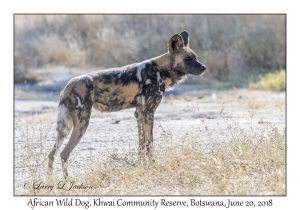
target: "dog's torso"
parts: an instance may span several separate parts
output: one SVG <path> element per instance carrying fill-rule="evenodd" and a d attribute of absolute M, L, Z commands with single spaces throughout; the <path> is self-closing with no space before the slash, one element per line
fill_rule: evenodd
<path fill-rule="evenodd" d="M 145 105 L 150 99 L 152 103 L 158 102 L 161 100 L 153 100 L 161 97 L 165 90 L 165 83 L 162 77 L 165 77 L 163 73 L 159 71 L 155 62 L 148 60 L 140 63 L 128 65 L 123 67 L 115 68 L 93 72 L 88 74 L 76 77 L 72 79 L 63 91 L 67 91 L 70 86 L 71 100 L 68 105 L 76 109 L 81 108 L 89 103 L 96 109 L 102 112 L 111 112 Z M 78 84 L 73 88 L 73 83 Z M 91 97 L 86 98 L 89 94 Z M 86 93 L 90 91 L 90 94 Z"/>
<path fill-rule="evenodd" d="M 145 100 L 149 99 L 149 97 L 159 91 L 159 88 L 163 89 L 163 81 L 159 82 L 159 72 L 157 68 L 152 61 L 145 61 L 138 64 L 134 64 L 120 68 L 105 70 L 107 71 L 101 71 L 90 74 L 93 79 L 94 89 L 94 108 L 102 112 L 107 111 L 118 111 L 123 109 L 132 108 L 141 105 L 146 102 L 141 98 L 145 96 Z"/>

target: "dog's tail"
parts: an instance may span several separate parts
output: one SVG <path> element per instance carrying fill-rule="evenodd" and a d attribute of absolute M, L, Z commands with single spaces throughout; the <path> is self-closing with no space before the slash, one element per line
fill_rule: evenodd
<path fill-rule="evenodd" d="M 71 92 L 78 83 L 78 79 L 76 77 L 72 79 L 71 79 L 60 93 L 60 104 L 63 103 L 64 103 L 70 99 Z"/>
<path fill-rule="evenodd" d="M 56 153 L 62 145 L 65 138 L 67 137 L 71 130 L 73 126 L 73 121 L 70 113 L 68 109 L 64 103 L 63 103 L 58 106 L 57 129 L 56 127 L 57 134 L 56 143 L 55 142 L 56 148 Z"/>
<path fill-rule="evenodd" d="M 71 130 L 73 126 L 73 120 L 69 109 L 68 108 L 67 101 L 71 100 L 70 99 L 72 89 L 76 86 L 76 81 L 72 80 L 70 80 L 64 89 L 61 91 L 60 96 L 60 102 L 58 108 L 57 123 L 56 132 L 57 130 L 57 135 L 56 144 L 55 142 L 56 149 L 55 153 L 57 153 L 59 149 L 62 145 L 65 138 L 67 137 Z"/>

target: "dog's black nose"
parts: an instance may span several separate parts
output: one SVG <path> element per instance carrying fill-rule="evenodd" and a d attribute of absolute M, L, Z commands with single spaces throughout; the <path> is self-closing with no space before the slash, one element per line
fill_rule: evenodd
<path fill-rule="evenodd" d="M 202 71 L 206 70 L 206 66 L 202 65 L 201 68 Z"/>

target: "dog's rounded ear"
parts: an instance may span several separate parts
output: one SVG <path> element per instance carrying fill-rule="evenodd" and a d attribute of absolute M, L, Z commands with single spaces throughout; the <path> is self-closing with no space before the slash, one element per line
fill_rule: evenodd
<path fill-rule="evenodd" d="M 169 52 L 172 54 L 177 53 L 183 46 L 183 41 L 181 36 L 177 34 L 176 34 L 169 40 L 168 44 Z"/>
<path fill-rule="evenodd" d="M 180 35 L 182 37 L 184 44 L 184 46 L 189 47 L 189 33 L 187 31 L 183 31 Z"/>

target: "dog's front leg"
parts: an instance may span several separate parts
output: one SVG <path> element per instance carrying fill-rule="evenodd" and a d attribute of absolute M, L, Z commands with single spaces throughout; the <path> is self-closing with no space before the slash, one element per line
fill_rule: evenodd
<path fill-rule="evenodd" d="M 154 117 L 154 113 L 159 104 L 161 100 L 162 96 L 157 94 L 158 95 L 154 95 L 147 97 L 146 98 L 146 102 L 142 105 L 137 107 L 135 112 L 135 116 L 137 120 L 138 127 L 139 141 L 139 154 L 140 156 L 145 154 L 149 157 L 151 157 L 151 150 L 153 146 L 153 131 Z"/>
<path fill-rule="evenodd" d="M 144 129 L 145 147 L 146 156 L 151 157 L 151 153 L 153 145 L 153 136 L 154 112 L 145 112 L 144 119 Z"/>
<path fill-rule="evenodd" d="M 140 157 L 145 151 L 146 142 L 145 139 L 145 133 L 144 129 L 145 125 L 144 119 L 144 115 L 143 113 L 144 111 L 142 106 L 138 106 L 140 107 L 137 107 L 135 112 L 135 116 L 137 120 L 138 132 L 139 140 L 139 144 L 138 153 Z"/>
<path fill-rule="evenodd" d="M 153 145 L 153 126 L 154 116 L 154 112 L 149 112 L 145 111 L 143 107 L 137 107 L 135 112 L 135 116 L 137 119 L 138 130 L 139 138 L 139 155 L 141 155 L 145 154 L 150 157 L 151 151 L 151 149 Z"/>

